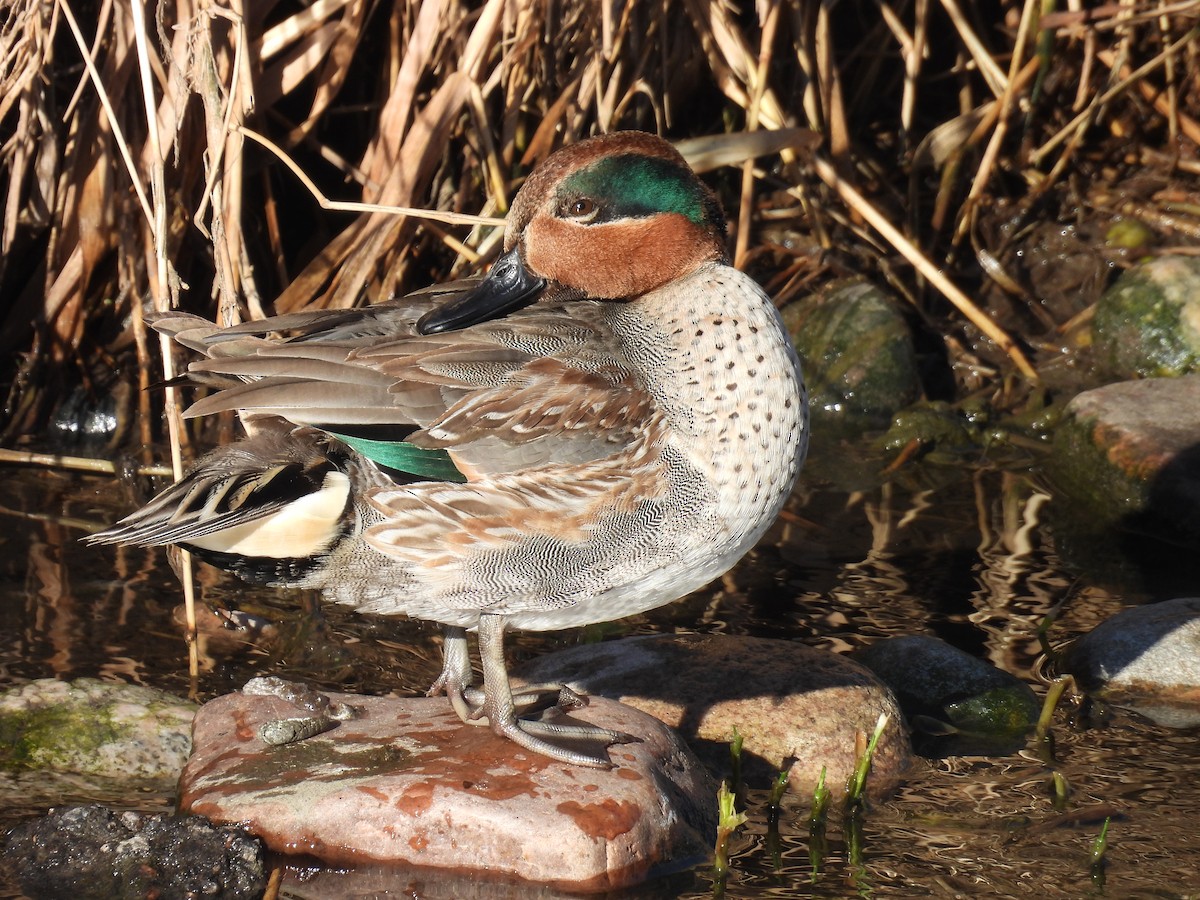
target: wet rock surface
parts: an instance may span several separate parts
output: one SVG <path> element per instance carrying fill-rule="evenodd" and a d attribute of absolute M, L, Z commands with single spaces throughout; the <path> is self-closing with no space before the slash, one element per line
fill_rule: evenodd
<path fill-rule="evenodd" d="M 872 733 L 881 713 L 891 719 L 877 747 L 868 792 L 886 792 L 897 784 L 912 761 L 911 749 L 899 710 L 887 688 L 866 669 L 847 658 L 792 642 L 732 635 L 656 635 L 582 646 L 542 657 L 519 673 L 528 682 L 565 680 L 590 695 L 613 698 L 647 712 L 676 729 L 711 767 L 722 772 L 729 766 L 729 745 L 735 727 L 743 739 L 743 773 L 749 783 L 765 787 L 778 771 L 787 769 L 792 790 L 810 796 L 825 766 L 827 783 L 836 796 L 851 775 L 863 740 Z"/>
<path fill-rule="evenodd" d="M 183 900 L 196 897 L 253 898 L 261 896 L 266 884 L 261 843 L 236 827 L 218 827 L 195 816 L 145 815 L 93 806 L 60 810 L 14 827 L 5 844 L 5 858 L 25 894 L 33 900 L 136 900 Z"/>
<path fill-rule="evenodd" d="M 1200 725 L 1200 597 L 1176 599 L 1125 610 L 1111 617 L 1074 643 L 1065 657 L 1064 667 L 1075 676 L 1082 687 L 1114 705 L 1135 710 L 1161 725 L 1184 728 Z"/>
<path fill-rule="evenodd" d="M 1056 434 L 1048 471 L 1057 489 L 1056 506 L 1099 523 L 1116 523 L 1127 529 L 1154 534 L 1175 544 L 1200 537 L 1200 374 L 1181 377 L 1120 382 L 1081 393 L 1069 402 L 1064 420 Z"/>
<path fill-rule="evenodd" d="M 195 717 L 195 750 L 181 780 L 181 808 L 221 822 L 240 822 L 276 852 L 314 857 L 329 865 L 378 869 L 378 863 L 397 867 L 397 883 L 412 879 L 411 868 L 476 873 L 481 879 L 520 880 L 581 892 L 619 889 L 705 857 L 715 833 L 715 785 L 674 733 L 649 716 L 599 698 L 571 718 L 640 736 L 641 742 L 610 747 L 611 771 L 571 766 L 532 754 L 482 728 L 461 724 L 444 698 L 394 699 L 328 693 L 330 703 L 352 706 L 357 714 L 312 737 L 282 746 L 266 746 L 258 732 L 265 722 L 296 716 L 295 706 L 277 697 L 234 693 L 206 704 Z"/>
<path fill-rule="evenodd" d="M 914 729 L 918 750 L 931 756 L 1011 753 L 1023 746 L 1029 729 L 1037 722 L 1041 704 L 1031 688 L 1019 678 L 930 635 L 907 635 L 876 642 L 854 657 L 890 686 Z"/>
<path fill-rule="evenodd" d="M 69 682 L 45 678 L 5 691 L 0 697 L 0 767 L 10 770 L 42 769 L 57 772 L 79 773 L 136 784 L 174 783 L 191 750 L 191 725 L 196 706 L 164 692 L 139 686 L 82 678 Z"/>

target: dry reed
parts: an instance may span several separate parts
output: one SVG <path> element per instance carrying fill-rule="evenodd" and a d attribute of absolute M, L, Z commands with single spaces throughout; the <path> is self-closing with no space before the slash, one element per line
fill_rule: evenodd
<path fill-rule="evenodd" d="M 72 388 L 107 397 L 124 381 L 143 388 L 172 370 L 141 325 L 143 308 L 177 302 L 226 321 L 267 312 L 368 303 L 480 264 L 494 252 L 507 203 L 529 167 L 560 145 L 597 131 L 638 128 L 699 140 L 685 151 L 714 178 L 730 211 L 737 258 L 787 301 L 825 275 L 861 271 L 907 298 L 921 327 L 940 338 L 963 391 L 1012 371 L 1036 380 L 1038 367 L 1062 352 L 1062 331 L 1085 319 L 1091 295 L 1055 306 L 1028 261 L 1030 248 L 1054 251 L 1043 229 L 1078 229 L 1081 253 L 1112 263 L 1101 243 L 1104 222 L 1138 214 L 1163 246 L 1200 232 L 1200 212 L 1189 189 L 1200 141 L 1200 1 L 1130 0 L 1050 12 L 1037 0 L 966 4 L 948 0 L 724 3 L 719 0 L 658 0 L 654 3 L 425 0 L 318 0 L 310 5 L 168 0 L 144 8 L 121 0 L 11 0 L 0 9 L 0 176 L 4 190 L 0 248 L 5 443 L 40 433 L 56 404 Z M 138 405 L 136 443 L 155 439 L 157 418 L 145 391 L 128 391 Z"/>

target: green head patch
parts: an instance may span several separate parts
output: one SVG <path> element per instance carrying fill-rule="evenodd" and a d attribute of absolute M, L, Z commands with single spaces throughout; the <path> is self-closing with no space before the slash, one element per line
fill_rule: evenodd
<path fill-rule="evenodd" d="M 713 226 L 724 234 L 725 220 L 719 204 L 713 195 L 687 168 L 672 160 L 632 154 L 624 154 L 602 158 L 565 179 L 558 190 L 559 208 L 565 211 L 578 199 L 589 198 L 600 208 L 594 222 L 605 222 L 628 218 L 641 218 L 663 213 L 678 213 L 700 227 Z"/>

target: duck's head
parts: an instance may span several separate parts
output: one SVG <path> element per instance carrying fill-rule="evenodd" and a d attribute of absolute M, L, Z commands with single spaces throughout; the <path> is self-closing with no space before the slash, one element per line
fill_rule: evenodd
<path fill-rule="evenodd" d="M 479 287 L 423 316 L 417 328 L 427 334 L 461 328 L 502 315 L 528 304 L 552 287 L 557 296 L 613 300 L 632 299 L 685 276 L 707 262 L 726 261 L 725 220 L 716 196 L 694 173 L 680 154 L 665 140 L 643 132 L 619 132 L 585 140 L 555 152 L 531 173 L 514 200 L 506 225 L 503 253 Z"/>

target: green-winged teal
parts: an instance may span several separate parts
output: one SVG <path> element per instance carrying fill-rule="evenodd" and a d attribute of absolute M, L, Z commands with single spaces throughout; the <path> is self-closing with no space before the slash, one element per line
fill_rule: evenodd
<path fill-rule="evenodd" d="M 586 737 L 610 744 L 630 739 L 611 731 L 516 716 L 533 694 L 512 695 L 502 646 L 505 629 L 550 630 L 618 619 L 670 603 L 727 571 L 770 526 L 791 490 L 807 449 L 807 407 L 797 358 L 774 305 L 754 281 L 728 264 L 723 216 L 716 198 L 668 143 L 649 134 L 625 132 L 585 140 L 553 154 L 531 174 L 512 203 L 502 255 L 488 275 L 358 309 L 289 314 L 224 329 L 183 312 L 160 316 L 153 326 L 206 356 L 189 367 L 190 377 L 222 388 L 190 407 L 189 417 L 237 409 L 248 432 L 246 439 L 203 456 L 180 482 L 92 541 L 180 546 L 251 581 L 320 588 L 328 599 L 365 611 L 434 620 L 446 626 L 443 672 L 430 691 L 447 693 L 462 719 L 483 722 L 525 748 L 569 763 L 604 766 L 608 757 L 565 745 Z M 484 690 L 474 689 L 465 634 L 478 630 Z"/>

